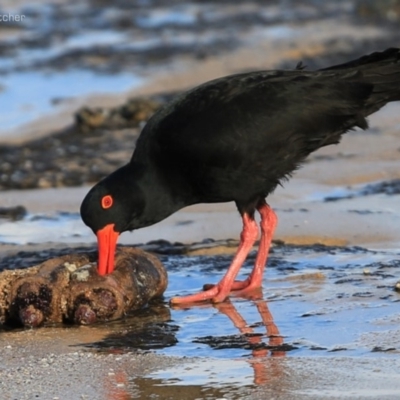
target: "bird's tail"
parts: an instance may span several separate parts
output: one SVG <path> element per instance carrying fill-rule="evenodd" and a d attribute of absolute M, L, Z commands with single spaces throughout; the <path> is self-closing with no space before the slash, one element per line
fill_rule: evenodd
<path fill-rule="evenodd" d="M 375 52 L 371 54 L 349 62 L 320 70 L 323 71 L 341 71 L 345 72 L 344 78 L 349 81 L 355 81 L 368 83 L 373 85 L 372 91 L 366 103 L 368 114 L 375 112 L 389 102 L 400 101 L 400 48 L 390 48 L 381 52 Z"/>

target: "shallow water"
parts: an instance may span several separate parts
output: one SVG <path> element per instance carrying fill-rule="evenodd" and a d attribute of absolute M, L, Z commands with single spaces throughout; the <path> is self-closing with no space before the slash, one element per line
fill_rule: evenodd
<path fill-rule="evenodd" d="M 54 351 L 56 336 L 60 344 L 81 348 L 92 354 L 113 355 L 116 361 L 148 352 L 164 356 L 180 357 L 180 362 L 137 374 L 124 364 L 112 369 L 102 379 L 104 387 L 101 391 L 107 399 L 147 397 L 182 399 L 192 398 L 217 399 L 265 398 L 281 393 L 282 398 L 326 398 L 347 397 L 394 398 L 400 391 L 400 385 L 396 371 L 399 366 L 400 339 L 398 306 L 400 301 L 400 293 L 393 290 L 400 271 L 399 254 L 392 252 L 372 251 L 359 247 L 345 247 L 314 245 L 303 246 L 276 244 L 272 249 L 264 279 L 263 290 L 249 298 L 231 298 L 223 303 L 215 305 L 205 304 L 189 308 L 170 308 L 167 302 L 172 296 L 200 291 L 203 283 L 219 281 L 232 257 L 227 255 L 211 256 L 159 255 L 169 273 L 169 286 L 164 298 L 121 320 L 87 327 L 48 327 L 33 331 L 13 331 L 1 333 L 3 339 L 17 349 L 19 340 L 38 343 L 49 341 L 49 351 Z M 242 277 L 250 272 L 255 254 L 253 251 L 242 271 Z M 177 250 L 171 245 L 170 252 Z M 38 362 L 47 362 L 45 357 Z"/>
<path fill-rule="evenodd" d="M 135 391 L 143 385 L 150 385 L 157 394 L 159 385 L 176 387 L 175 398 L 184 398 L 181 387 L 202 388 L 204 398 L 216 396 L 220 390 L 231 398 L 242 398 L 248 389 L 276 384 L 277 375 L 282 379 L 290 373 L 290 359 L 321 359 L 321 364 L 331 357 L 333 369 L 339 356 L 349 360 L 391 359 L 397 364 L 400 349 L 398 308 L 400 296 L 393 288 L 399 276 L 400 266 L 398 255 L 388 252 L 373 252 L 360 248 L 341 248 L 318 246 L 275 246 L 269 260 L 262 293 L 255 294 L 253 299 L 230 298 L 227 302 L 216 305 L 205 305 L 192 308 L 171 309 L 165 304 L 159 304 L 141 312 L 138 317 L 108 324 L 112 332 L 99 342 L 89 344 L 89 348 L 104 352 L 148 350 L 165 355 L 188 357 L 200 357 L 199 361 L 153 372 L 142 378 L 133 379 Z M 175 295 L 197 292 L 205 282 L 217 282 L 230 260 L 229 256 L 211 257 L 161 256 L 168 270 L 170 282 L 165 300 Z M 242 271 L 245 276 L 251 270 L 251 259 Z M 329 395 L 343 393 L 337 386 Z M 388 394 L 399 393 L 392 387 Z M 125 393 L 135 393 L 133 388 Z"/>
<path fill-rule="evenodd" d="M 67 101 L 72 98 L 76 98 L 90 94 L 97 94 L 118 93 L 142 84 L 144 80 L 132 74 L 122 73 L 115 76 L 95 73 L 91 71 L 77 69 L 59 72 L 50 72 L 34 71 L 9 73 L 2 84 L 4 89 L 0 93 L 0 122 L 1 126 L 0 135 L 9 135 L 9 129 L 15 129 L 36 119 L 59 109 L 63 101 Z"/>
<path fill-rule="evenodd" d="M 217 305 L 205 304 L 193 307 L 171 308 L 167 301 L 173 296 L 187 294 L 201 290 L 203 284 L 217 282 L 226 270 L 232 255 L 175 255 L 177 246 L 159 244 L 163 254 L 159 255 L 169 273 L 169 285 L 163 300 L 154 302 L 146 308 L 124 319 L 82 329 L 73 327 L 66 328 L 63 341 L 74 342 L 89 351 L 104 354 L 132 354 L 150 351 L 163 356 L 181 357 L 181 363 L 136 377 L 123 370 L 119 372 L 119 385 L 113 388 L 129 398 L 149 390 L 158 393 L 158 386 L 171 387 L 172 398 L 186 398 L 181 389 L 187 387 L 192 396 L 197 390 L 205 394 L 203 398 L 218 398 L 220 390 L 231 398 L 240 398 L 259 389 L 272 390 L 279 376 L 289 381 L 299 378 L 300 371 L 291 369 L 303 358 L 306 365 L 321 362 L 327 368 L 334 368 L 339 357 L 369 366 L 373 359 L 399 362 L 400 340 L 398 307 L 400 295 L 394 288 L 400 274 L 399 253 L 392 251 L 373 251 L 360 247 L 346 247 L 315 245 L 294 246 L 277 243 L 272 248 L 262 290 L 247 298 L 230 297 L 226 302 Z M 38 340 L 59 335 L 59 328 L 48 327 L 31 333 Z M 245 277 L 251 270 L 255 255 L 253 251 L 242 269 L 240 278 Z M 217 254 L 220 243 L 203 244 L 205 254 L 211 245 Z M 7 342 L 13 343 L 12 332 L 7 332 Z M 29 251 L 30 262 L 34 264 L 35 253 Z M 46 258 L 55 256 L 58 250 L 53 250 Z M 342 392 L 336 385 L 329 390 Z M 14 257 L 24 260 L 23 252 Z M 201 245 L 196 245 L 196 251 L 201 253 Z M 44 254 L 36 253 L 38 260 Z"/>
<path fill-rule="evenodd" d="M 12 221 L 0 220 L 0 242 L 2 243 L 22 245 L 32 243 L 54 242 L 59 241 L 72 243 L 75 242 L 81 242 L 87 240 L 94 241 L 93 233 L 83 223 L 78 213 L 56 212 L 52 213 L 29 214 L 21 220 L 17 221 Z"/>
<path fill-rule="evenodd" d="M 163 322 L 165 328 L 174 339 L 174 344 L 159 350 L 162 354 L 188 356 L 211 356 L 221 358 L 237 358 L 251 356 L 253 350 L 270 350 L 298 356 L 328 356 L 338 351 L 347 356 L 374 356 L 377 347 L 382 347 L 382 352 L 388 350 L 383 342 L 370 343 L 362 339 L 365 332 L 378 338 L 380 333 L 396 327 L 397 314 L 400 295 L 393 290 L 397 280 L 400 262 L 395 261 L 398 255 L 390 252 L 373 252 L 358 248 L 319 248 L 315 246 L 275 246 L 265 276 L 263 293 L 255 294 L 254 299 L 231 298 L 228 303 L 170 310 L 170 320 Z M 203 256 L 161 256 L 169 272 L 170 284 L 165 294 L 166 300 L 178 294 L 188 294 L 201 290 L 202 284 L 219 281 L 230 260 L 230 256 L 209 257 Z M 243 277 L 251 271 L 251 259 L 242 270 Z M 163 346 L 159 343 L 150 341 L 144 348 Z M 278 338 L 277 343 L 269 344 L 274 337 Z M 267 322 L 273 326 L 266 326 Z M 117 343 L 114 337 L 113 344 Z"/>

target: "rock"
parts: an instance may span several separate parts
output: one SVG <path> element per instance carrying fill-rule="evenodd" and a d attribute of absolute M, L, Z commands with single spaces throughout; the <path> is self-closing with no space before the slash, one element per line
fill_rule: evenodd
<path fill-rule="evenodd" d="M 0 274 L 0 323 L 11 325 L 21 325 L 34 328 L 45 324 L 66 322 L 85 325 L 97 322 L 116 319 L 128 313 L 141 308 L 153 298 L 162 296 L 167 286 L 168 281 L 166 271 L 160 261 L 154 255 L 138 249 L 126 247 L 117 249 L 115 270 L 111 275 L 101 276 L 97 274 L 96 251 L 78 254 L 72 254 L 50 259 L 37 266 L 23 270 L 5 271 Z"/>
<path fill-rule="evenodd" d="M 27 213 L 27 212 L 26 208 L 20 205 L 13 207 L 0 207 L 0 218 L 5 218 L 10 219 L 14 221 L 24 218 Z"/>

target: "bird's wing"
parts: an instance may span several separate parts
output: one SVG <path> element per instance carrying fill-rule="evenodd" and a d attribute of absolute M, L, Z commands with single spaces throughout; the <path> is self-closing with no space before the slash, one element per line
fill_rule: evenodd
<path fill-rule="evenodd" d="M 355 126 L 367 127 L 362 107 L 372 90 L 372 86 L 355 73 L 338 72 L 271 71 L 242 74 L 216 80 L 200 86 L 179 97 L 152 117 L 142 133 L 137 144 L 137 157 L 143 149 L 146 157 L 151 153 L 159 159 L 186 166 L 204 164 L 216 167 L 243 167 L 244 160 L 249 160 L 267 157 L 271 159 L 302 158 L 322 146 L 338 142 L 341 134 Z"/>

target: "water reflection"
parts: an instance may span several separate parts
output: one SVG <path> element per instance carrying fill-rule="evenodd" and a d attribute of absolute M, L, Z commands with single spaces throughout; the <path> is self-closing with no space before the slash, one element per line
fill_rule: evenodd
<path fill-rule="evenodd" d="M 129 378 L 128 374 L 124 369 L 120 369 L 116 372 L 110 371 L 104 380 L 104 390 L 105 398 L 111 400 L 129 400 L 133 398 L 131 394 L 127 389 Z"/>
<path fill-rule="evenodd" d="M 260 321 L 250 325 L 239 311 L 235 301 L 228 300 L 220 304 L 205 306 L 209 310 L 216 309 L 220 315 L 225 316 L 238 331 L 238 335 L 218 336 L 213 331 L 212 324 L 209 330 L 210 336 L 191 338 L 191 343 L 201 343 L 209 345 L 213 350 L 217 350 L 238 347 L 250 351 L 245 358 L 237 358 L 233 360 L 217 360 L 203 364 L 197 363 L 187 365 L 187 360 L 183 359 L 181 364 L 145 377 L 134 377 L 124 369 L 113 371 L 105 378 L 105 387 L 109 399 L 125 400 L 146 394 L 160 395 L 171 394 L 171 398 L 182 399 L 190 393 L 198 392 L 199 395 L 208 391 L 211 395 L 223 396 L 227 389 L 231 394 L 241 387 L 261 386 L 274 384 L 284 377 L 284 363 L 271 360 L 283 358 L 292 347 L 284 344 L 284 339 L 279 330 L 268 307 L 267 301 L 263 299 L 261 291 L 245 301 L 256 308 Z M 145 348 L 155 350 L 160 349 L 164 346 L 180 345 L 176 335 L 178 331 L 177 327 L 165 319 L 169 313 L 162 307 L 164 311 L 162 321 L 153 318 L 139 330 L 131 325 L 129 330 L 119 335 L 110 335 L 103 341 L 102 348 L 106 347 L 114 353 L 119 351 L 124 352 L 144 347 L 138 342 L 137 335 L 142 336 L 142 343 L 150 337 L 153 341 Z M 235 383 L 223 377 L 227 374 L 235 374 Z M 162 339 L 162 330 L 157 329 L 161 323 L 165 330 L 165 336 L 168 340 Z M 193 376 L 203 376 L 205 381 L 193 380 Z M 236 370 L 237 366 L 244 376 L 241 376 Z M 260 327 L 265 328 L 265 332 L 259 332 Z M 154 341 L 155 337 L 159 337 L 158 341 Z M 246 368 L 246 363 L 251 369 Z"/>
<path fill-rule="evenodd" d="M 257 309 L 263 324 L 266 329 L 266 335 L 254 334 L 254 328 L 249 326 L 246 321 L 231 301 L 229 300 L 223 303 L 215 305 L 219 312 L 227 316 L 234 325 L 250 344 L 252 357 L 247 360 L 254 372 L 254 384 L 259 385 L 266 384 L 270 379 L 271 375 L 275 376 L 281 373 L 276 369 L 280 369 L 279 364 L 269 363 L 264 363 L 264 358 L 268 356 L 273 357 L 284 357 L 286 353 L 284 346 L 284 340 L 280 333 L 278 328 L 268 307 L 267 302 L 263 299 L 260 293 L 252 300 Z M 263 342 L 264 337 L 268 338 L 268 343 Z M 273 369 L 271 372 L 271 366 Z"/>
<path fill-rule="evenodd" d="M 274 348 L 281 345 L 283 343 L 283 339 L 279 332 L 278 328 L 274 322 L 272 315 L 265 300 L 259 298 L 253 302 L 257 309 L 262 320 L 262 324 L 266 327 L 266 336 L 269 340 L 267 349 L 264 345 L 258 346 L 258 345 L 263 344 L 262 339 L 262 335 L 258 334 L 254 334 L 254 330 L 253 327 L 249 326 L 243 317 L 238 311 L 234 304 L 229 300 L 223 303 L 217 304 L 214 307 L 221 313 L 227 316 L 233 324 L 248 341 L 251 345 L 254 356 L 263 355 L 268 355 L 269 347 Z M 271 350 L 271 355 L 275 355 L 274 350 Z"/>
<path fill-rule="evenodd" d="M 176 333 L 179 327 L 171 322 L 171 316 L 170 309 L 164 304 L 160 302 L 154 302 L 151 306 L 136 312 L 132 315 L 120 320 L 109 322 L 105 328 L 112 331 L 101 340 L 85 345 L 100 351 L 104 351 L 108 353 L 122 353 L 134 350 L 156 350 L 176 345 L 178 341 L 176 337 Z"/>

